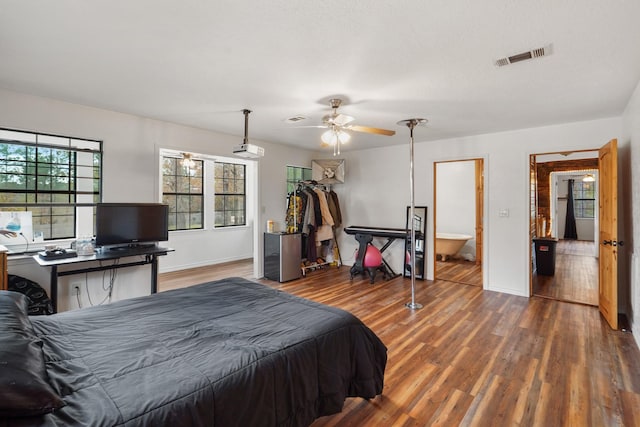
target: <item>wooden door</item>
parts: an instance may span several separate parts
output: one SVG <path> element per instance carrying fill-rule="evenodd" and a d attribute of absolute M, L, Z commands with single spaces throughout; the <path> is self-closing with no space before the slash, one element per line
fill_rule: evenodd
<path fill-rule="evenodd" d="M 599 240 L 599 310 L 613 329 L 618 329 L 617 260 L 618 251 L 617 216 L 617 140 L 613 139 L 599 150 L 599 219 L 600 223 Z"/>
<path fill-rule="evenodd" d="M 475 165 L 476 209 L 476 260 L 475 262 L 477 266 L 481 266 L 483 259 L 483 228 L 484 196 L 484 186 L 483 159 L 475 159 Z"/>

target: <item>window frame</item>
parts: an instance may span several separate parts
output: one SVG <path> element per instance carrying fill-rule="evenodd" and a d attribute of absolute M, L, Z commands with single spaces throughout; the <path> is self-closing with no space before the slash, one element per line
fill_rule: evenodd
<path fill-rule="evenodd" d="M 302 180 L 312 180 L 312 168 L 303 167 L 290 165 L 286 165 L 286 175 L 287 195 L 295 190 L 298 183 Z M 290 175 L 292 177 L 290 180 Z"/>
<path fill-rule="evenodd" d="M 580 180 L 575 180 L 573 188 L 574 209 L 575 217 L 578 219 L 595 219 L 596 211 L 596 197 L 597 191 L 595 182 L 584 182 Z M 584 213 L 589 210 L 593 213 L 589 216 Z M 593 197 L 586 197 L 587 193 L 592 193 Z M 586 205 L 591 205 L 590 207 Z M 589 187 L 591 188 L 584 188 Z"/>
<path fill-rule="evenodd" d="M 205 184 L 205 161 L 200 159 L 190 159 L 194 163 L 190 165 L 185 165 L 185 159 L 177 156 L 161 154 L 161 175 L 162 185 L 161 189 L 162 203 L 169 204 L 169 231 L 201 230 L 205 228 L 205 199 L 206 197 L 204 188 Z M 172 176 L 175 182 L 175 191 L 165 191 L 165 177 Z M 178 191 L 178 181 L 188 177 L 189 183 L 188 192 L 182 191 Z M 165 174 L 165 159 L 170 159 L 174 164 L 174 174 Z M 181 198 L 187 198 L 188 209 L 185 211 L 179 211 L 180 201 Z M 200 192 L 192 192 L 193 186 L 191 181 L 199 178 L 200 184 Z M 185 215 L 185 226 L 178 227 L 179 221 L 179 215 Z M 194 197 L 199 197 L 200 201 L 199 206 L 192 205 L 192 201 Z M 175 203 L 169 203 L 168 197 L 175 197 Z M 178 174 L 179 167 L 187 171 L 183 174 Z M 197 174 L 198 168 L 200 172 L 199 177 Z M 197 216 L 199 220 L 192 220 Z M 191 225 L 196 223 L 196 227 Z"/>
<path fill-rule="evenodd" d="M 247 226 L 247 165 L 244 163 L 237 163 L 230 161 L 221 161 L 215 160 L 213 164 L 214 171 L 213 176 L 214 185 L 213 206 L 214 219 L 213 228 L 218 229 L 243 226 Z M 216 190 L 218 184 L 217 167 L 222 166 L 223 183 L 221 185 L 226 188 L 230 187 L 224 185 L 224 180 L 230 180 L 237 184 L 232 186 L 237 191 L 226 191 L 220 192 Z M 230 178 L 225 176 L 225 172 L 226 166 L 233 166 L 234 172 L 238 167 L 242 167 L 242 178 Z M 238 209 L 236 204 L 235 208 L 223 209 L 216 208 L 221 204 L 226 207 L 231 199 L 237 199 L 242 198 L 241 209 Z M 237 217 L 234 215 L 229 217 L 226 212 L 237 212 L 242 211 L 242 220 L 237 222 L 231 219 Z M 242 181 L 242 190 L 238 193 L 237 185 L 238 181 Z M 219 214 L 221 214 L 223 221 L 219 223 Z"/>
<path fill-rule="evenodd" d="M 76 137 L 6 128 L 0 128 L 0 147 L 7 145 L 7 153 L 12 152 L 15 147 L 24 148 L 24 155 L 16 154 L 13 159 L 8 154 L 0 163 L 0 196 L 21 195 L 25 200 L 4 201 L 0 199 L 0 210 L 6 212 L 32 212 L 33 232 L 42 232 L 44 241 L 72 239 L 79 235 L 93 233 L 95 225 L 95 206 L 102 201 L 103 171 L 104 154 L 103 149 L 103 141 Z M 18 182 L 22 181 L 23 187 L 10 188 L 4 184 L 13 179 Z M 67 158 L 66 163 L 56 162 L 55 155 Z M 47 153 L 48 161 L 44 161 L 40 156 L 42 152 Z M 56 184 L 63 183 L 65 188 L 56 188 Z M 65 228 L 55 224 L 68 224 Z M 67 201 L 61 201 L 61 197 L 66 197 Z M 71 219 L 66 221 L 59 221 L 65 218 Z M 91 230 L 87 229 L 91 223 Z"/>

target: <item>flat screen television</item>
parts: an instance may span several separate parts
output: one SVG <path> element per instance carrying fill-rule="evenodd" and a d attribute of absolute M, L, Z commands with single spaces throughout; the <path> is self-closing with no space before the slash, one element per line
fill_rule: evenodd
<path fill-rule="evenodd" d="M 157 203 L 98 203 L 96 210 L 96 246 L 128 247 L 145 246 L 168 240 L 168 205 Z"/>

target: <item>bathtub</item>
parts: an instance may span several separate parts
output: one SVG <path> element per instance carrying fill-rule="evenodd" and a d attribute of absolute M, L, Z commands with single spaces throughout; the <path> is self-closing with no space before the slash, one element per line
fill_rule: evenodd
<path fill-rule="evenodd" d="M 456 255 L 469 239 L 470 241 L 474 236 L 464 234 L 444 233 L 436 233 L 436 245 L 435 249 L 436 255 L 441 255 L 442 261 L 446 261 L 448 257 Z"/>

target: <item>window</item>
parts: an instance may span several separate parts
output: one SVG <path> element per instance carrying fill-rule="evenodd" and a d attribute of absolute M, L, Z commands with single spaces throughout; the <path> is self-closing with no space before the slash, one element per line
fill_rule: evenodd
<path fill-rule="evenodd" d="M 290 193 L 294 191 L 299 181 L 306 180 L 311 180 L 312 176 L 312 169 L 308 168 L 292 166 L 287 166 L 287 193 Z"/>
<path fill-rule="evenodd" d="M 595 218 L 595 182 L 586 182 L 575 180 L 573 189 L 574 203 L 575 218 Z"/>
<path fill-rule="evenodd" d="M 204 228 L 203 161 L 193 159 L 189 163 L 180 158 L 164 156 L 162 165 L 163 177 L 163 202 L 169 206 L 169 231 L 178 230 L 200 229 Z"/>
<path fill-rule="evenodd" d="M 226 227 L 231 226 L 246 225 L 246 181 L 245 176 L 246 168 L 244 164 L 227 163 L 217 162 L 214 165 L 214 178 L 215 198 L 214 203 L 215 219 L 214 223 L 216 227 Z"/>
<path fill-rule="evenodd" d="M 160 149 L 160 168 L 162 172 L 161 189 L 163 203 L 169 205 L 169 231 L 220 228 L 243 226 L 251 223 L 255 205 L 252 195 L 256 193 L 254 180 L 256 173 L 254 162 L 239 159 L 194 153 L 188 155 L 189 159 L 185 160 L 185 154 L 172 149 Z"/>
<path fill-rule="evenodd" d="M 0 129 L 0 211 L 31 211 L 34 233 L 42 234 L 45 240 L 75 238 L 79 217 L 86 218 L 90 221 L 95 213 L 95 206 L 101 199 L 102 142 L 98 141 L 5 129 Z"/>

